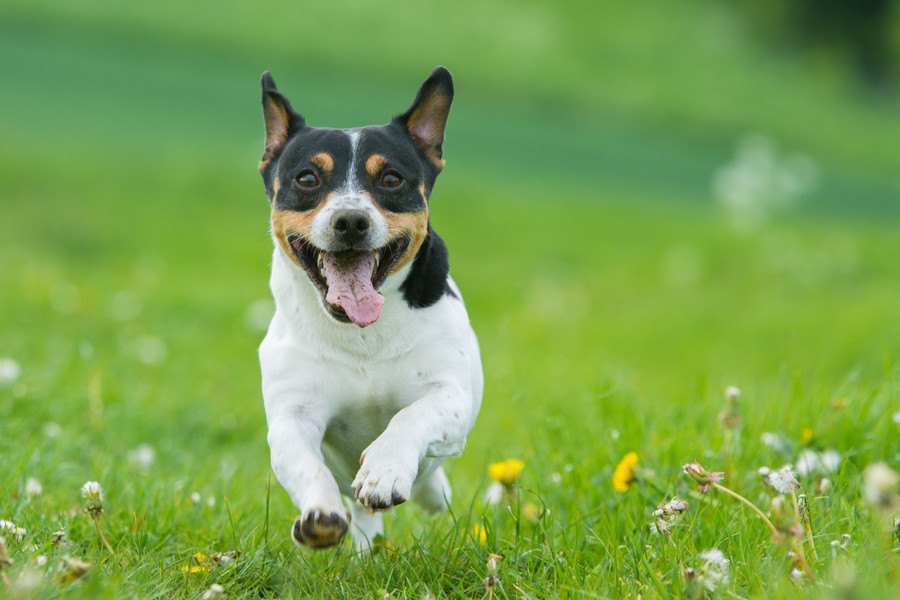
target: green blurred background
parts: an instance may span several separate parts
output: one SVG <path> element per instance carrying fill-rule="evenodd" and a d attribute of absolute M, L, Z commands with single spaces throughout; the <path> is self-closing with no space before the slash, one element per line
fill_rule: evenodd
<path fill-rule="evenodd" d="M 450 245 L 452 268 L 482 343 L 487 379 L 485 409 L 455 476 L 463 498 L 482 482 L 486 460 L 523 455 L 540 475 L 583 458 L 581 439 L 613 427 L 622 433 L 595 450 L 598 470 L 633 448 L 680 464 L 705 450 L 697 406 L 715 415 L 723 386 L 737 383 L 757 396 L 781 398 L 747 417 L 750 428 L 797 432 L 812 423 L 838 432 L 843 415 L 821 423 L 821 410 L 855 383 L 892 375 L 900 341 L 900 116 L 897 91 L 898 11 L 892 2 L 859 2 L 863 17 L 834 2 L 517 2 L 490 0 L 394 3 L 342 2 L 57 2 L 5 0 L 0 9 L 0 352 L 21 364 L 22 378 L 0 390 L 5 482 L 17 481 L 31 471 L 75 490 L 92 473 L 126 489 L 133 485 L 119 468 L 126 450 L 149 440 L 160 454 L 161 477 L 254 498 L 268 476 L 256 351 L 268 312 L 268 209 L 256 167 L 264 145 L 258 76 L 266 69 L 311 125 L 347 127 L 384 122 L 408 106 L 419 84 L 438 63 L 452 69 L 457 92 L 447 131 L 446 167 L 433 195 L 433 223 Z M 43 442 L 39 432 L 51 421 L 71 435 Z M 288 523 L 292 508 L 278 495 L 278 523 Z M 857 412 L 859 430 L 885 426 Z M 870 451 L 887 454 L 887 436 Z"/>

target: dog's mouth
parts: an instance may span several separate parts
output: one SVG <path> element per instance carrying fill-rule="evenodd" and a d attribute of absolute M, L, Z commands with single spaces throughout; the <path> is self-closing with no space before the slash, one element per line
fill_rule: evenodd
<path fill-rule="evenodd" d="M 365 327 L 374 323 L 379 317 L 385 299 L 378 290 L 401 259 L 410 241 L 402 236 L 375 250 L 349 250 L 338 252 L 320 250 L 300 235 L 290 234 L 286 239 L 309 277 L 322 295 L 327 312 L 339 321 Z"/>

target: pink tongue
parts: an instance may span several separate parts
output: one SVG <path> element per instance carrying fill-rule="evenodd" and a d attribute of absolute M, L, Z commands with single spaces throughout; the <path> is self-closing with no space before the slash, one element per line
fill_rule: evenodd
<path fill-rule="evenodd" d="M 330 252 L 325 252 L 323 259 L 323 264 L 328 287 L 326 300 L 329 304 L 341 307 L 353 323 L 361 327 L 365 327 L 372 324 L 379 318 L 384 298 L 372 285 L 372 276 L 375 269 L 374 255 L 369 253 L 347 256 L 337 256 Z"/>

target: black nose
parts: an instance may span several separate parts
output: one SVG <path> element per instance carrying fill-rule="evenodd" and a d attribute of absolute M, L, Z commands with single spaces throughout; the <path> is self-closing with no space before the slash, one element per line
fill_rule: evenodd
<path fill-rule="evenodd" d="M 337 211 L 333 216 L 331 220 L 331 226 L 338 240 L 348 244 L 354 244 L 366 237 L 370 226 L 370 220 L 368 216 L 364 211 L 350 209 Z"/>

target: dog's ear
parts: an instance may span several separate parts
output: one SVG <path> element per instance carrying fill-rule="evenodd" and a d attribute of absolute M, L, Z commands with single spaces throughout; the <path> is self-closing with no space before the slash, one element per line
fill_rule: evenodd
<path fill-rule="evenodd" d="M 395 117 L 394 121 L 404 127 L 411 138 L 425 153 L 429 160 L 439 169 L 443 168 L 442 149 L 445 127 L 454 93 L 452 76 L 446 68 L 438 66 L 421 86 L 411 107 L 403 114 Z"/>
<path fill-rule="evenodd" d="M 262 74 L 262 102 L 266 135 L 264 156 L 260 165 L 261 170 L 267 166 L 285 143 L 291 134 L 305 126 L 303 117 L 294 112 L 289 102 L 278 90 L 270 73 L 267 71 Z"/>

